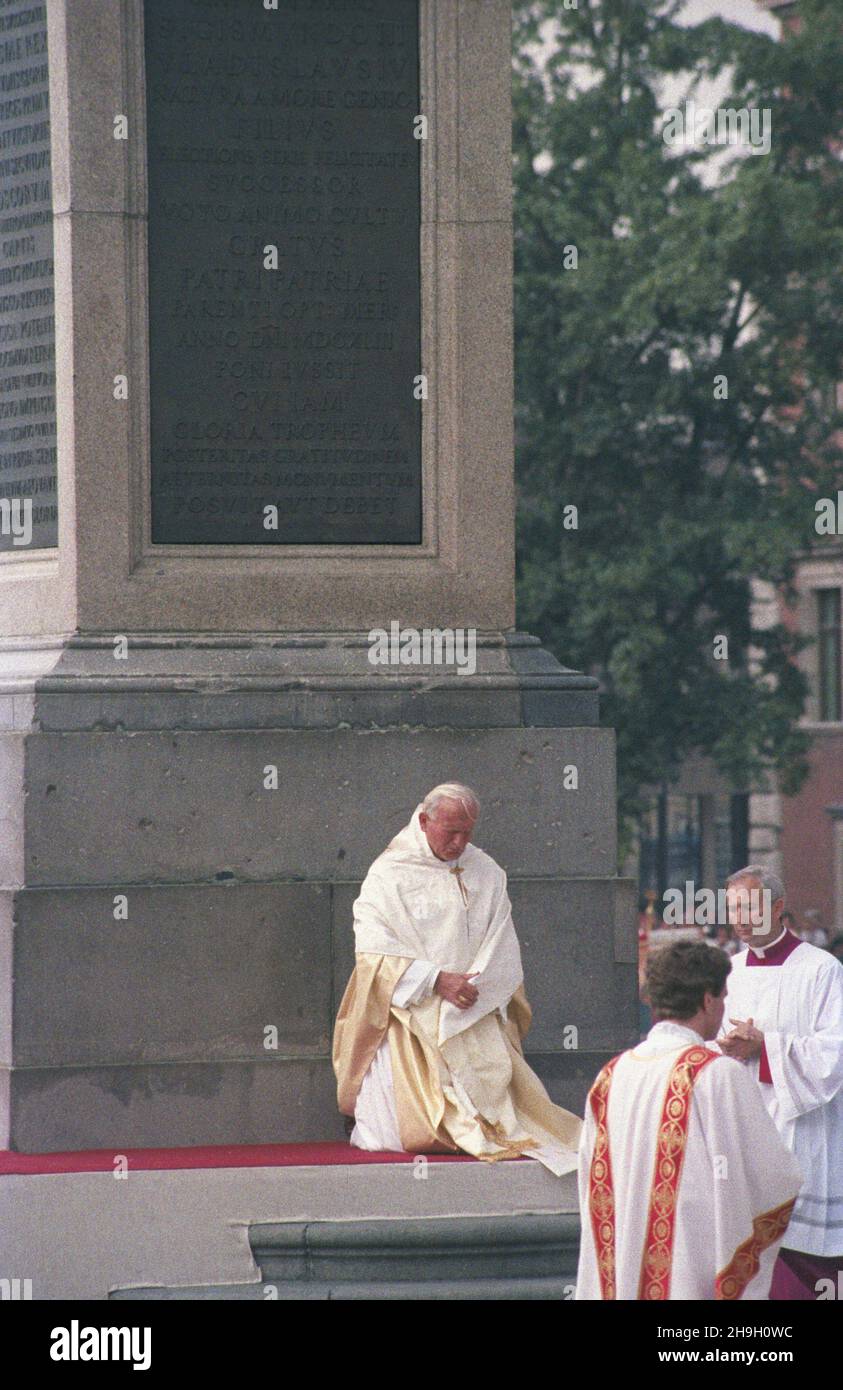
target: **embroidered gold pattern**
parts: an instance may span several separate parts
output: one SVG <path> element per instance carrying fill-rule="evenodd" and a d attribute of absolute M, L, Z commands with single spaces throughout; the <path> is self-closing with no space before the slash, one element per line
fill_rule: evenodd
<path fill-rule="evenodd" d="M 737 1249 L 729 1263 L 717 1276 L 715 1282 L 715 1300 L 739 1300 L 749 1283 L 755 1276 L 760 1268 L 760 1254 L 781 1238 L 787 1227 L 795 1202 L 795 1198 L 753 1219 L 753 1233 Z"/>
<path fill-rule="evenodd" d="M 638 1294 L 638 1300 L 665 1300 L 669 1298 L 675 1223 L 679 1184 L 686 1146 L 692 1088 L 700 1072 L 719 1055 L 702 1046 L 694 1045 L 680 1054 L 669 1075 L 657 1138 L 656 1155 Z"/>
<path fill-rule="evenodd" d="M 614 1300 L 616 1296 L 615 1242 L 615 1219 L 614 1198 L 606 1118 L 612 1073 L 619 1058 L 615 1057 L 603 1068 L 592 1087 L 588 1099 L 597 1125 L 589 1177 L 589 1206 L 602 1299 Z"/>

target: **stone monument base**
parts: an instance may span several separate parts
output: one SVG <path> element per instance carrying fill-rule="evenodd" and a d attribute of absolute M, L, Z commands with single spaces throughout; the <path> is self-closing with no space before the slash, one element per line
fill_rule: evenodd
<path fill-rule="evenodd" d="M 105 1147 L 290 1142 L 343 1137 L 330 1058 L 333 1019 L 353 963 L 352 905 L 369 865 L 433 785 L 456 778 L 476 788 L 483 806 L 475 841 L 506 868 L 534 1020 L 525 1051 L 556 1102 L 581 1112 L 584 1095 L 604 1059 L 638 1039 L 634 882 L 616 877 L 614 733 L 597 725 L 597 682 L 561 667 L 532 637 L 492 632 L 478 635 L 476 673 L 372 666 L 366 634 L 184 636 L 129 633 L 127 660 L 116 660 L 111 636 L 0 640 L 0 781 L 5 818 L 0 845 L 0 967 L 2 1095 L 0 1146 L 28 1152 Z"/>

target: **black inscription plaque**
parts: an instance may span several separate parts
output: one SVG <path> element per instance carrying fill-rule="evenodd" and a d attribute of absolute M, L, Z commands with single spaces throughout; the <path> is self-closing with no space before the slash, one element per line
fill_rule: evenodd
<path fill-rule="evenodd" d="M 50 155 L 49 90 L 46 5 L 29 0 L 0 0 L 0 499 L 30 499 L 33 531 L 27 550 L 57 546 L 57 506 L 53 226 Z M 0 526 L 0 551 L 22 552 L 11 531 Z"/>
<path fill-rule="evenodd" d="M 413 129 L 420 102 L 417 0 L 278 0 L 278 9 L 266 9 L 262 0 L 144 0 L 149 184 L 149 290 L 151 421 L 152 541 L 161 544 L 418 544 L 421 540 L 421 405 L 413 393 L 420 363 L 420 146 Z M 265 247 L 277 246 L 277 269 L 265 265 Z M 277 507 L 277 530 L 265 527 L 267 507 Z"/>

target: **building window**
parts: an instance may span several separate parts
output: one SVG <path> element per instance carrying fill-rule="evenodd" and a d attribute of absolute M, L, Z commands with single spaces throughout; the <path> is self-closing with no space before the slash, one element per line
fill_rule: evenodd
<path fill-rule="evenodd" d="M 729 796 L 717 797 L 718 808 L 715 823 L 715 848 L 716 876 L 718 885 L 723 885 L 729 874 L 746 865 L 749 859 L 749 797 L 747 793 L 734 793 Z"/>
<path fill-rule="evenodd" d="M 638 873 L 641 904 L 649 891 L 655 895 L 657 911 L 660 916 L 667 888 L 684 891 L 686 881 L 691 880 L 696 888 L 721 886 L 730 873 L 748 863 L 749 797 L 747 793 L 719 793 L 714 796 L 713 814 L 705 821 L 703 814 L 703 797 L 680 795 L 665 791 L 654 796 L 638 824 Z M 708 872 L 715 875 L 716 882 L 708 882 L 703 875 L 703 860 L 709 865 Z"/>
<path fill-rule="evenodd" d="M 701 809 L 699 797 L 664 792 L 654 797 L 639 826 L 639 878 L 641 891 L 655 889 L 660 904 L 668 887 L 683 890 L 688 879 L 699 886 L 701 877 Z"/>
<path fill-rule="evenodd" d="M 823 722 L 840 722 L 843 718 L 841 700 L 841 589 L 816 590 L 818 610 L 819 698 L 819 719 Z"/>

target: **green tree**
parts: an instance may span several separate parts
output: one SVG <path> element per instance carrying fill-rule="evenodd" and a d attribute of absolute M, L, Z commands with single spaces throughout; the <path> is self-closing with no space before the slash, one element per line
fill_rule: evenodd
<path fill-rule="evenodd" d="M 786 792 L 798 791 L 806 771 L 806 737 L 796 725 L 807 692 L 792 658 L 802 643 L 782 626 L 754 632 L 750 614 L 750 577 L 772 581 L 789 595 L 794 553 L 815 542 L 815 502 L 841 483 L 841 455 L 831 435 L 843 422 L 833 405 L 843 357 L 843 33 L 839 0 L 802 0 L 803 32 L 780 42 L 714 18 L 689 29 L 676 23 L 681 0 L 536 0 L 516 5 L 513 66 L 519 619 L 568 665 L 601 677 L 603 719 L 618 729 L 619 807 L 623 826 L 640 809 L 642 786 L 672 779 L 682 759 L 694 748 L 708 754 L 738 789 L 771 767 Z M 729 82 L 721 108 L 769 110 L 772 136 L 767 154 L 707 144 L 676 150 L 664 140 L 666 90 L 677 106 L 695 95 L 702 77 Z M 728 665 L 715 657 L 715 638 L 728 638 Z M 578 529 L 565 529 L 566 506 L 577 508 Z"/>

